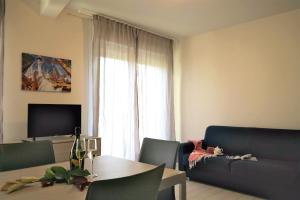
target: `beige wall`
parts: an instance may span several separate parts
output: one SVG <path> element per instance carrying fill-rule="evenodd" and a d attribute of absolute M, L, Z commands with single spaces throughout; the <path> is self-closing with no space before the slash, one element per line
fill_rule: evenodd
<path fill-rule="evenodd" d="M 27 132 L 27 103 L 34 103 L 82 104 L 83 116 L 82 124 L 84 133 L 86 129 L 86 92 L 85 88 L 86 80 L 86 75 L 84 65 L 83 26 L 82 19 L 68 15 L 62 15 L 55 19 L 45 17 L 41 16 L 19 0 L 10 0 L 5 2 L 7 2 L 5 28 L 5 59 L 4 68 L 5 72 L 4 79 L 4 142 L 11 142 L 26 138 Z M 25 91 L 21 91 L 21 52 L 31 53 L 49 56 L 64 58 L 72 60 L 72 93 L 33 92 Z"/>
<path fill-rule="evenodd" d="M 182 75 L 181 102 L 182 140 L 193 139 L 198 139 L 202 137 L 207 126 L 212 124 L 223 125 L 248 126 L 282 128 L 300 129 L 300 10 L 294 11 L 215 31 L 184 39 L 182 46 Z"/>

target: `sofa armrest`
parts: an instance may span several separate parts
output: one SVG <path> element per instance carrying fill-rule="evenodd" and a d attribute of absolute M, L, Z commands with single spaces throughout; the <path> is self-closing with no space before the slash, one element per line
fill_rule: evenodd
<path fill-rule="evenodd" d="M 178 156 L 179 166 L 179 170 L 183 171 L 187 171 L 186 170 L 188 166 L 188 162 L 187 159 L 189 154 L 194 150 L 194 144 L 191 142 L 187 142 L 185 143 L 181 143 L 179 146 Z"/>

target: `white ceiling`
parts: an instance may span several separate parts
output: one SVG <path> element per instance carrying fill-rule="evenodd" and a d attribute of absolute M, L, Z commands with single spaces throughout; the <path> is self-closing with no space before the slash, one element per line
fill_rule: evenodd
<path fill-rule="evenodd" d="M 300 0 L 69 0 L 63 8 L 76 12 L 79 10 L 90 13 L 101 13 L 112 17 L 121 19 L 161 34 L 177 37 L 188 36 L 205 32 L 265 17 L 300 8 Z M 38 2 L 38 0 L 23 0 L 27 2 Z M 43 1 L 58 1 L 56 0 L 40 0 Z"/>

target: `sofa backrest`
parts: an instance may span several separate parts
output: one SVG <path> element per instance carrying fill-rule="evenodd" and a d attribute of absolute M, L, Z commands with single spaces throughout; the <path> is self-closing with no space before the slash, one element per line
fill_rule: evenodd
<path fill-rule="evenodd" d="M 241 155 L 250 153 L 254 156 L 261 158 L 288 160 L 296 161 L 300 160 L 300 130 L 276 129 L 257 128 L 239 127 L 217 126 L 209 126 L 206 130 L 205 137 L 204 141 L 207 146 L 218 146 L 223 148 L 225 154 L 234 155 Z"/>

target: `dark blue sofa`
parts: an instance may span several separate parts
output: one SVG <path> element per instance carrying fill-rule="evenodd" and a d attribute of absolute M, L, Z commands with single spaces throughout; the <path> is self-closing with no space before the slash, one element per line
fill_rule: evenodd
<path fill-rule="evenodd" d="M 206 131 L 203 145 L 204 149 L 208 146 L 218 146 L 223 148 L 225 154 L 234 155 L 241 155 L 250 153 L 258 159 L 258 161 L 242 160 L 230 160 L 223 156 L 211 158 L 199 162 L 196 167 L 190 170 L 188 166 L 188 157 L 194 147 L 191 142 L 181 144 L 179 150 L 179 169 L 185 171 L 190 180 L 199 181 L 242 192 L 270 199 L 300 199 L 300 130 L 269 129 L 261 128 L 232 127 L 220 126 L 209 126 Z"/>

